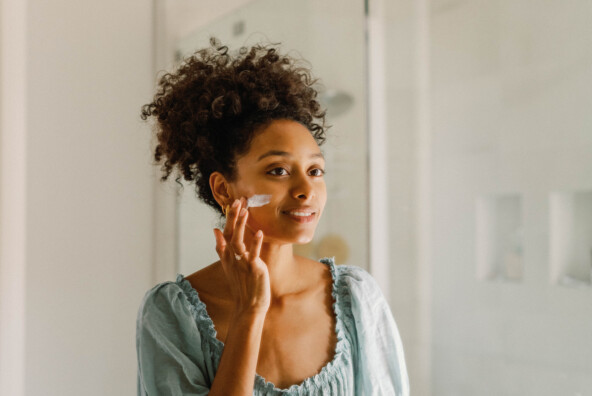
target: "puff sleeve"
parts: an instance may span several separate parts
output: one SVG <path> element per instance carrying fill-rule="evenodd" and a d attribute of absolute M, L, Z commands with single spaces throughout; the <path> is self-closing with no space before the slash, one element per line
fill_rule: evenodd
<path fill-rule="evenodd" d="M 402 344 L 399 332 L 387 302 L 374 278 L 364 270 L 358 267 L 348 266 L 341 266 L 342 275 L 349 291 L 351 303 L 351 327 L 353 332 L 356 345 L 354 349 L 355 392 L 357 396 L 391 395 L 402 396 L 409 396 L 409 382 Z"/>
<path fill-rule="evenodd" d="M 206 361 L 203 355 L 201 337 L 187 300 L 181 288 L 173 282 L 165 282 L 148 291 L 143 300 L 139 310 L 136 325 L 136 344 L 138 364 L 138 373 L 137 384 L 138 396 L 177 395 L 208 395 L 211 384 L 209 380 L 211 368 L 207 367 Z"/>

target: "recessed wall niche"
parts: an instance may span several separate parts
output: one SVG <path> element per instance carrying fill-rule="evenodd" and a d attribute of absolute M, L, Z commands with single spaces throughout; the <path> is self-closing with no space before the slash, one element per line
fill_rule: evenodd
<path fill-rule="evenodd" d="M 479 196 L 476 206 L 476 233 L 477 277 L 482 280 L 519 281 L 523 278 L 523 232 L 522 209 L 522 198 L 517 194 Z"/>
<path fill-rule="evenodd" d="M 588 287 L 592 286 L 592 190 L 588 191 L 554 192 L 550 194 L 550 273 L 552 283 L 573 287 L 583 286 Z"/>

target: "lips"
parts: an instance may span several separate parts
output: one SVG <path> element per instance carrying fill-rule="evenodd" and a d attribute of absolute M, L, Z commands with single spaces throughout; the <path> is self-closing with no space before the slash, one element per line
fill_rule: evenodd
<path fill-rule="evenodd" d="M 313 221 L 316 215 L 316 211 L 309 207 L 298 207 L 282 211 L 281 213 L 287 216 L 291 219 L 299 223 L 307 223 Z"/>
<path fill-rule="evenodd" d="M 288 212 L 284 212 L 284 213 L 297 216 L 305 216 L 303 217 L 309 216 L 315 214 L 315 212 L 309 211 L 290 211 Z"/>

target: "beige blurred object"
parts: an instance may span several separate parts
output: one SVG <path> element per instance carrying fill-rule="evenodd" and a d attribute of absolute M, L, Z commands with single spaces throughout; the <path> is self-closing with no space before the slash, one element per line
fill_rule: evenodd
<path fill-rule="evenodd" d="M 316 247 L 314 242 L 310 242 L 306 244 L 297 244 L 293 245 L 293 250 L 295 254 L 305 257 L 313 259 L 317 258 L 315 253 Z"/>
<path fill-rule="evenodd" d="M 335 263 L 340 264 L 344 263 L 348 260 L 349 256 L 349 247 L 347 243 L 344 238 L 337 234 L 330 234 L 325 235 L 318 243 L 317 252 L 320 257 L 335 257 Z"/>

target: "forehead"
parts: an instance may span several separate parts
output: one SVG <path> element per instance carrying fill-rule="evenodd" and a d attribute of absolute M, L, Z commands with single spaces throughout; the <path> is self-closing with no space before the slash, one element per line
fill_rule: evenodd
<path fill-rule="evenodd" d="M 321 152 L 318 145 L 309 130 L 304 126 L 297 122 L 289 120 L 274 120 L 268 125 L 256 133 L 251 143 L 249 151 L 244 156 L 247 160 L 257 161 L 261 155 L 268 153 L 270 151 L 279 151 L 286 152 L 294 156 L 301 155 L 309 156 Z"/>

